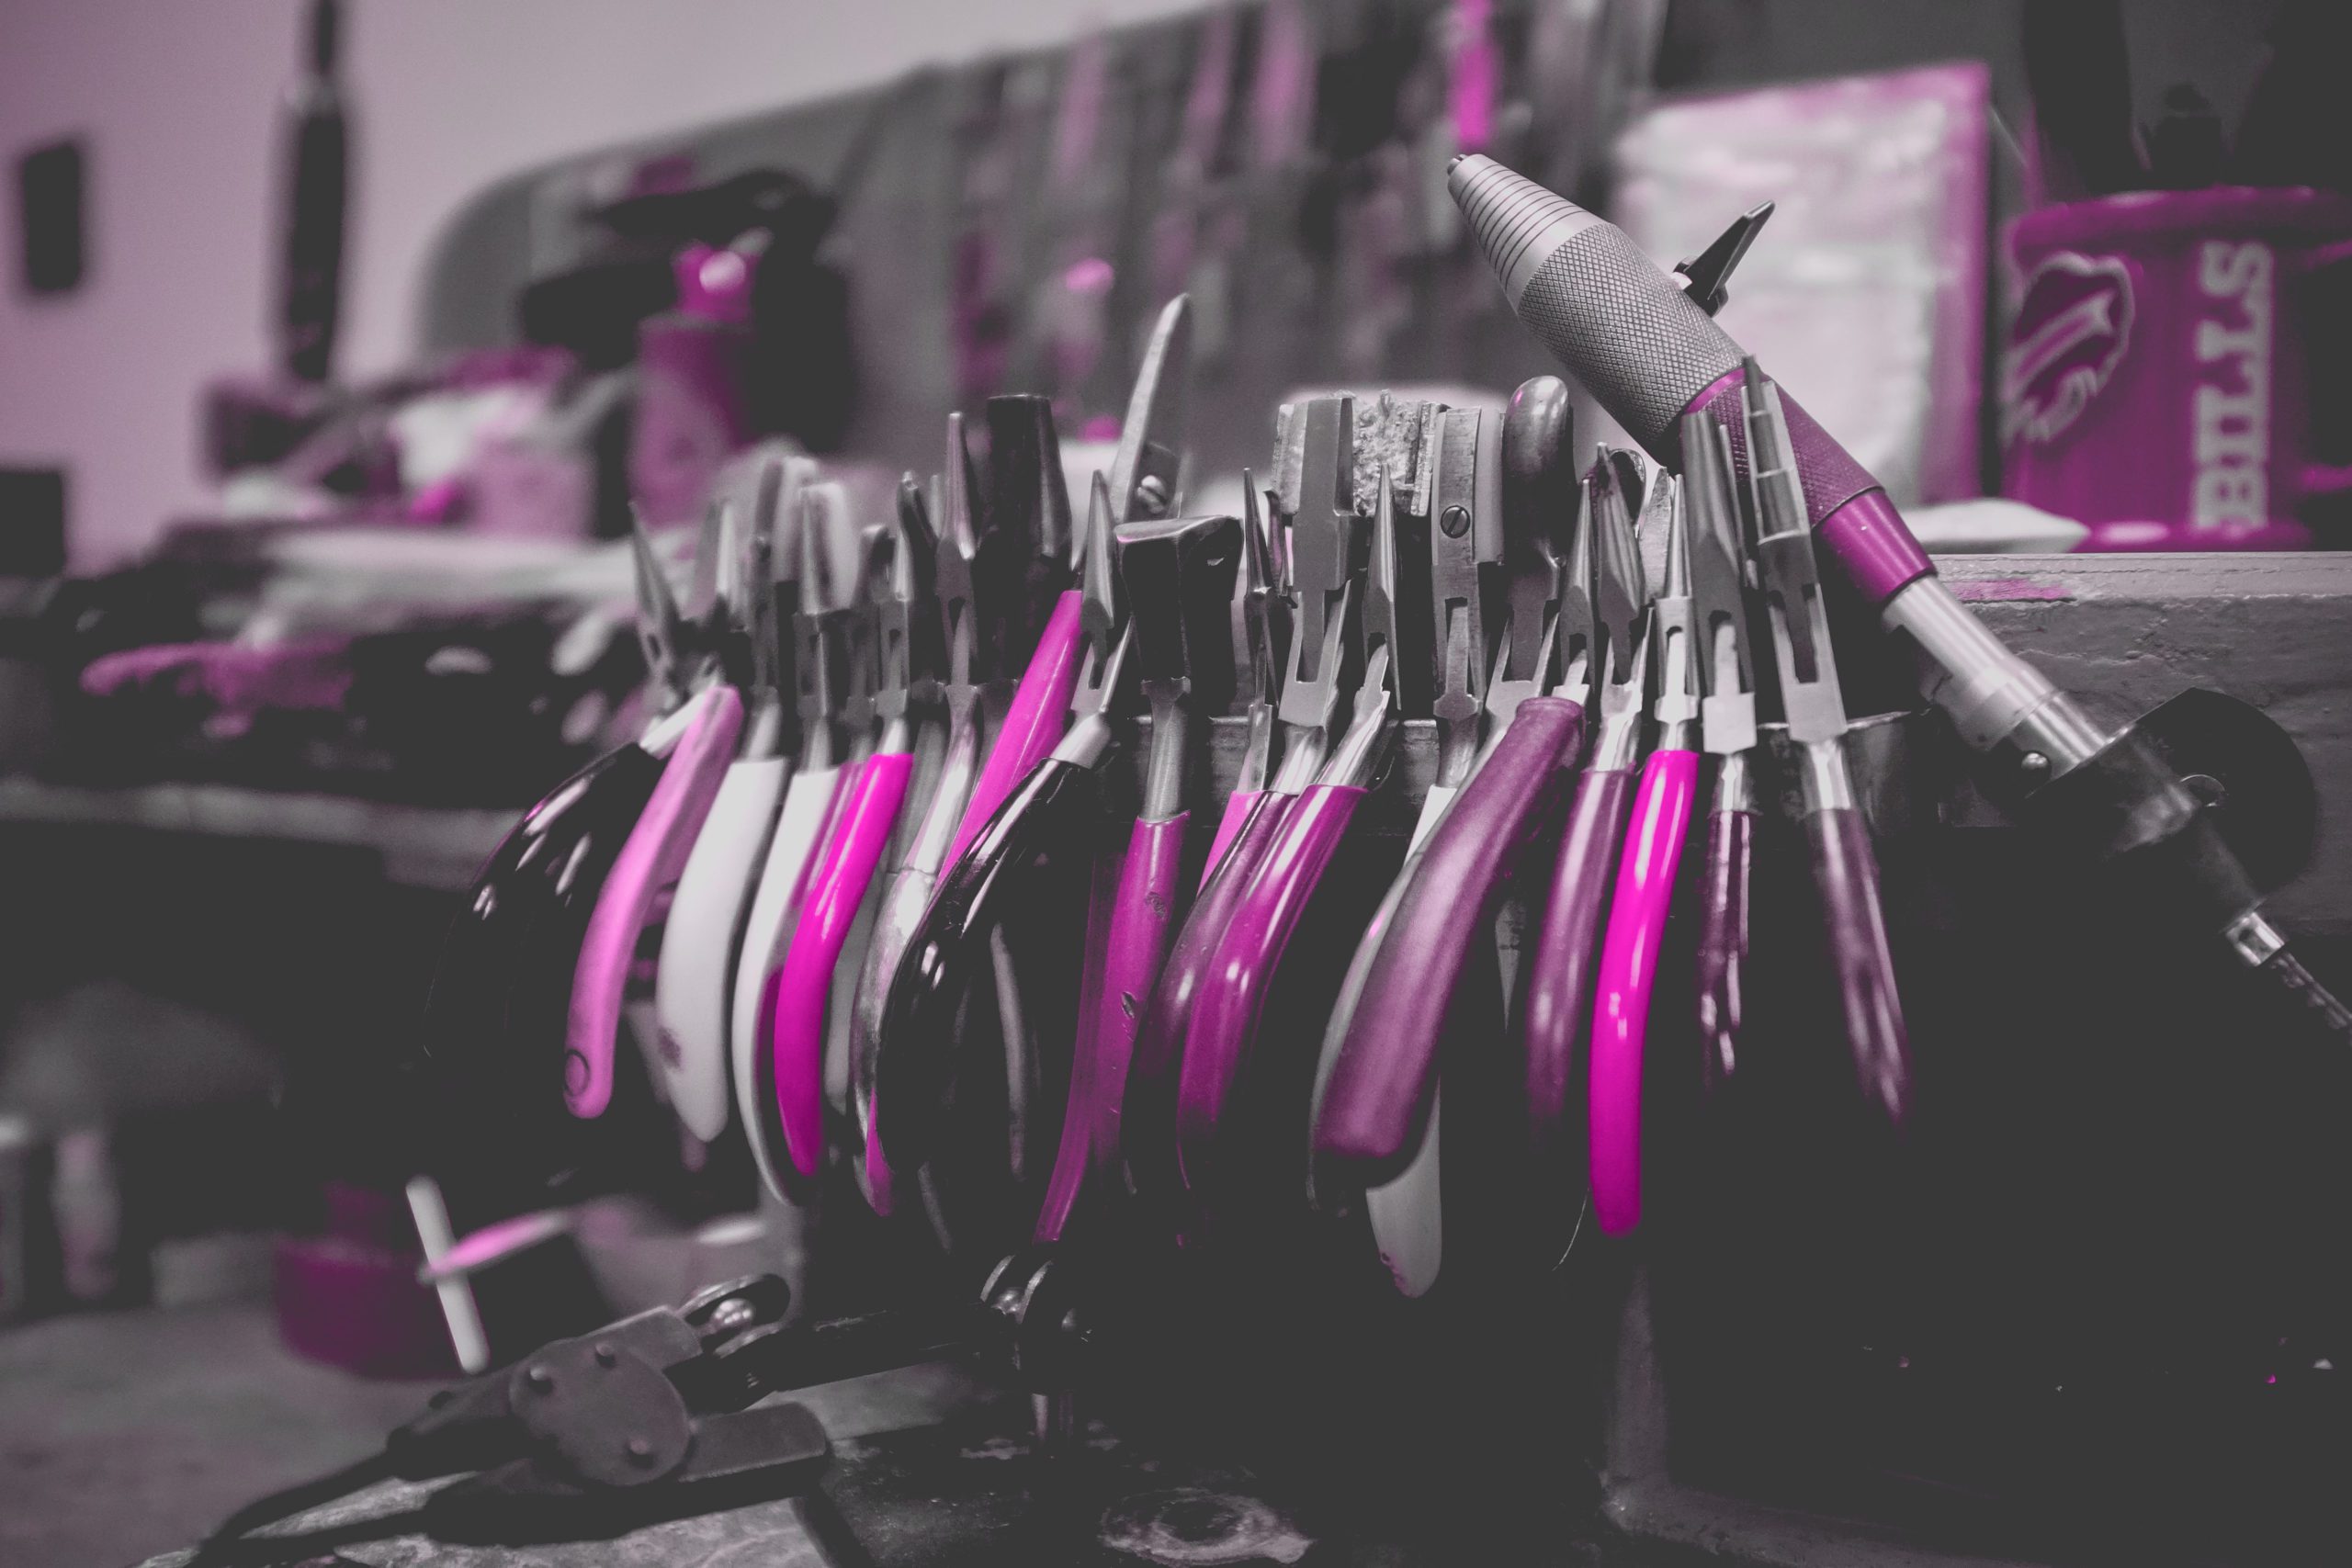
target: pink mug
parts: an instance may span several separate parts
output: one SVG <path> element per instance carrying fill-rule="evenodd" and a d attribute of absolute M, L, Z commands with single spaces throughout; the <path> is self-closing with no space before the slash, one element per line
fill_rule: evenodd
<path fill-rule="evenodd" d="M 2352 200 L 2310 188 L 2222 187 L 2119 195 L 2031 211 L 2013 223 L 2008 237 L 2017 302 L 2002 382 L 2004 494 L 2093 526 L 2086 548 L 2294 548 L 2311 542 L 2301 515 L 2306 501 L 2352 490 L 2352 468 L 2323 461 L 2351 432 L 2316 428 L 2311 333 L 2324 290 L 2340 295 L 2352 279 Z"/>

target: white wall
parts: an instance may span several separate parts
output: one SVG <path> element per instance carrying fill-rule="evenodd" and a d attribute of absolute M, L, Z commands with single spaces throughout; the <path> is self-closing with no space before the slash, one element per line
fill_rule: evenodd
<path fill-rule="evenodd" d="M 0 152 L 8 177 L 0 241 L 0 464 L 62 462 L 69 467 L 76 566 L 101 567 L 139 549 L 166 517 L 201 506 L 195 398 L 208 376 L 262 367 L 276 252 L 277 97 L 298 59 L 301 0 L 0 0 Z M 355 120 L 355 191 L 340 368 L 360 376 L 400 364 L 414 338 L 417 278 L 442 226 L 469 196 L 502 175 L 583 149 L 735 116 L 887 78 L 914 64 L 1062 39 L 1081 28 L 1193 8 L 1199 0 L 347 0 L 346 76 Z M 75 295 L 37 302 L 17 292 L 14 164 L 27 148 L 75 133 L 86 141 L 90 276 Z"/>

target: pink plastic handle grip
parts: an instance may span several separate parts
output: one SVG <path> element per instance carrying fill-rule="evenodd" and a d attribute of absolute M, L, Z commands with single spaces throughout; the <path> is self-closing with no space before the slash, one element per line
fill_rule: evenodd
<path fill-rule="evenodd" d="M 1229 796 L 1214 835 L 1202 872 L 1202 886 L 1205 886 L 1222 863 L 1227 852 L 1264 792 L 1261 791 L 1236 791 Z"/>
<path fill-rule="evenodd" d="M 1558 766 L 1563 752 L 1573 755 L 1581 735 L 1582 706 L 1573 701 L 1538 697 L 1522 703 L 1493 752 L 1479 767 L 1410 867 L 1335 1061 L 1313 1131 L 1316 1156 L 1374 1182 L 1393 1179 L 1423 1143 L 1437 1087 L 1440 1053 L 1454 998 L 1482 932 L 1491 943 L 1491 917 L 1508 872 L 1542 820 L 1552 816 L 1566 782 Z"/>
<path fill-rule="evenodd" d="M 1756 815 L 1753 811 L 1716 809 L 1708 815 L 1701 888 L 1701 922 L 1696 967 L 1696 1020 L 1701 1040 L 1702 1085 L 1709 1093 L 1726 1085 L 1738 1071 L 1749 933 L 1752 847 Z"/>
<path fill-rule="evenodd" d="M 1120 1148 L 1120 1124 L 1125 1078 L 1144 1012 L 1168 957 L 1175 929 L 1174 919 L 1185 898 L 1180 882 L 1189 814 L 1181 812 L 1166 821 L 1137 820 L 1131 837 L 1110 930 L 1106 965 L 1095 1034 L 1097 1062 L 1105 1077 L 1105 1090 L 1097 1100 L 1095 1145 L 1097 1165 L 1116 1161 Z"/>
<path fill-rule="evenodd" d="M 1566 1179 L 1573 1183 L 1584 1163 L 1569 1136 L 1585 1123 L 1583 1107 L 1571 1104 L 1571 1093 L 1578 1085 L 1577 1049 L 1590 1019 L 1591 981 L 1634 776 L 1625 770 L 1588 770 L 1577 783 L 1529 967 L 1523 1032 L 1526 1112 L 1531 1146 L 1570 1163 Z"/>
<path fill-rule="evenodd" d="M 638 940 L 660 895 L 680 874 L 733 758 L 744 714 L 740 694 L 732 686 L 716 683 L 690 699 L 702 710 L 688 720 L 641 817 L 627 839 L 592 912 L 575 968 L 567 1017 L 565 1074 L 565 1104 L 575 1117 L 593 1120 L 608 1108 L 613 1087 L 613 1061 L 625 987 Z"/>
<path fill-rule="evenodd" d="M 1257 1030 L 1272 981 L 1318 882 L 1336 853 L 1365 790 L 1352 785 L 1317 784 L 1304 793 L 1251 880 L 1218 943 L 1191 1021 L 1178 1076 L 1177 1148 L 1186 1185 L 1197 1193 L 1214 1166 L 1216 1143 Z"/>
<path fill-rule="evenodd" d="M 813 1176 L 822 1157 L 825 1061 L 829 997 L 840 953 L 897 823 L 909 784 L 913 757 L 902 751 L 873 755 L 862 765 L 838 814 L 828 857 L 806 897 L 776 981 L 771 1040 L 779 1118 L 792 1168 L 803 1179 Z"/>
<path fill-rule="evenodd" d="M 953 867 L 1013 787 L 1054 748 L 1067 728 L 1083 645 L 1081 627 L 1082 594 L 1075 590 L 1060 593 L 974 786 L 944 863 Z"/>
<path fill-rule="evenodd" d="M 1595 1216 L 1605 1235 L 1624 1235 L 1636 1226 L 1640 1213 L 1640 1122 L 1644 1045 L 1657 965 L 1696 790 L 1698 753 L 1672 749 L 1653 753 L 1644 769 L 1620 866 L 1599 968 L 1591 1035 L 1589 1156 Z"/>

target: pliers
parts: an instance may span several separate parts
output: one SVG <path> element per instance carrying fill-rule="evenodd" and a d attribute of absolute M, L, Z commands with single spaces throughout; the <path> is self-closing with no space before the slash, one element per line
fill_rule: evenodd
<path fill-rule="evenodd" d="M 1355 501 L 1354 409 L 1352 397 L 1310 400 L 1286 423 L 1283 440 L 1299 442 L 1300 502 L 1289 523 L 1289 549 L 1268 551 L 1272 558 L 1289 558 L 1295 601 L 1289 604 L 1288 659 L 1276 701 L 1282 757 L 1271 782 L 1238 808 L 1229 803 L 1211 854 L 1211 870 L 1170 949 L 1136 1032 L 1123 1113 L 1123 1150 L 1131 1189 L 1171 1212 L 1185 1208 L 1186 1179 L 1178 1148 L 1179 1101 L 1186 1093 L 1183 1063 L 1193 1010 L 1211 984 L 1218 947 L 1263 858 L 1274 844 L 1301 793 L 1314 781 L 1325 760 L 1341 691 L 1341 668 L 1351 609 L 1358 595 L 1353 567 L 1362 531 Z M 1288 458 L 1278 452 L 1277 471 Z"/>
<path fill-rule="evenodd" d="M 1090 993 L 1082 990 L 1079 1037 L 1060 1145 L 1033 1240 L 1058 1240 L 1089 1181 L 1102 1183 L 1118 1168 L 1125 1093 L 1138 1023 L 1166 960 L 1174 918 L 1185 900 L 1182 876 L 1189 815 L 1185 803 L 1195 716 L 1224 707 L 1235 684 L 1225 615 L 1244 549 L 1241 522 L 1227 515 L 1125 524 L 1116 531 L 1134 661 L 1151 721 L 1140 806 L 1104 912 L 1102 966 Z"/>
<path fill-rule="evenodd" d="M 1176 1147 L 1184 1186 L 1197 1200 L 1213 1194 L 1235 1094 L 1250 1066 L 1271 985 L 1315 891 L 1343 842 L 1360 804 L 1385 768 L 1396 726 L 1396 531 L 1393 491 L 1383 466 L 1351 662 L 1361 671 L 1349 695 L 1349 724 L 1255 865 L 1217 941 L 1186 1029 L 1178 1071 Z M 1311 678 L 1294 671 L 1294 681 L 1306 691 L 1340 679 L 1340 660 L 1328 658 Z M 1346 541 L 1336 517 L 1322 541 L 1340 562 Z M 1310 621 L 1299 630 L 1302 647 L 1317 628 Z M 1323 595 L 1344 608 L 1346 593 Z M 1343 525 L 1352 532 L 1352 511 Z"/>
<path fill-rule="evenodd" d="M 946 718 L 946 736 L 937 781 L 915 835 L 883 898 L 857 985 L 850 1044 L 853 1094 L 861 1105 L 872 1098 L 881 1010 L 905 950 L 932 898 L 952 840 L 962 823 L 978 772 L 992 705 L 1000 715 L 1010 692 L 1005 671 L 1009 652 L 990 632 L 1005 623 L 983 611 L 974 566 L 980 557 L 980 525 L 975 514 L 979 486 L 972 463 L 961 412 L 950 413 L 933 565 L 931 632 L 923 638 L 944 660 L 935 685 Z M 868 1204 L 886 1216 L 896 1208 L 890 1167 L 869 1139 L 856 1165 Z"/>
<path fill-rule="evenodd" d="M 1711 1092 L 1736 1073 L 1741 1042 L 1758 784 L 1757 682 L 1747 623 L 1747 549 L 1725 430 L 1703 416 L 1685 415 L 1681 423 L 1684 502 L 1689 522 L 1694 636 L 1702 684 L 1701 722 L 1703 749 L 1716 758 L 1701 878 L 1701 928 L 1696 953 L 1697 1011 L 1702 1086 Z"/>
<path fill-rule="evenodd" d="M 921 491 L 911 478 L 901 483 L 895 516 L 880 530 L 878 553 L 868 558 L 865 580 L 874 636 L 858 660 L 872 683 L 871 707 L 881 732 L 847 784 L 775 978 L 770 1040 L 779 1121 L 795 1175 L 803 1182 L 816 1175 L 823 1155 L 828 1007 L 843 943 L 862 908 L 904 804 L 913 766 L 914 733 L 911 710 L 918 628 L 931 623 L 928 579 L 937 546 Z"/>
<path fill-rule="evenodd" d="M 1657 739 L 1645 763 L 1618 871 L 1596 976 L 1589 1067 L 1589 1155 L 1594 1215 L 1604 1235 L 1623 1235 L 1637 1224 L 1640 1210 L 1640 1114 L 1645 1037 L 1658 959 L 1695 795 L 1698 768 L 1699 684 L 1689 562 L 1688 517 L 1677 481 L 1663 473 L 1652 479 L 1645 502 L 1645 524 L 1667 529 L 1664 581 L 1650 608 L 1649 648 Z"/>
<path fill-rule="evenodd" d="M 1912 1067 L 1881 904 L 1877 867 L 1841 744 L 1848 726 L 1794 452 L 1777 388 L 1749 358 L 1744 362 L 1741 409 L 1750 468 L 1758 562 L 1790 737 L 1798 750 L 1800 785 L 1813 876 L 1822 908 L 1847 1042 L 1858 1086 L 1866 1100 L 1898 1130 L 1907 1118 Z"/>
<path fill-rule="evenodd" d="M 1326 1210 L 1344 1207 L 1360 1192 L 1373 1243 L 1401 1294 L 1419 1297 L 1435 1283 L 1442 1254 L 1439 1142 L 1442 1042 L 1455 1021 L 1472 954 L 1530 841 L 1555 812 L 1579 751 L 1591 637 L 1589 595 L 1567 592 L 1572 563 L 1590 558 L 1576 543 L 1577 490 L 1567 457 L 1570 418 L 1566 385 L 1552 377 L 1522 385 L 1489 442 L 1506 473 L 1502 560 L 1507 614 L 1480 707 L 1490 730 L 1458 795 L 1423 812 L 1407 861 L 1361 942 L 1325 1038 L 1312 1118 L 1316 1202 Z M 1442 445 L 1434 482 L 1432 548 L 1442 548 L 1447 461 Z M 1442 616 L 1447 591 L 1442 572 L 1432 586 Z M 1442 444 L 1464 411 L 1442 415 Z"/>
<path fill-rule="evenodd" d="M 763 1180 L 780 1198 L 791 1193 L 786 1174 L 792 1168 L 777 1111 L 769 1040 L 773 998 L 768 977 L 789 938 L 839 797 L 844 762 L 858 741 L 844 735 L 842 722 L 850 694 L 849 649 L 857 611 L 832 581 L 838 543 L 853 528 L 847 496 L 839 484 L 810 485 L 802 491 L 793 626 L 801 751 L 784 795 L 746 925 L 734 980 L 730 1053 L 737 1105 Z"/>
<path fill-rule="evenodd" d="M 861 1056 L 855 1087 L 869 1200 L 881 1208 L 892 1203 L 896 1171 L 910 1170 L 909 1153 L 928 1150 L 936 1116 L 919 1109 L 901 1119 L 882 1112 L 893 1079 L 925 1096 L 941 1093 L 954 1010 L 961 1005 L 974 972 L 962 966 L 962 942 L 986 941 L 999 975 L 1010 981 L 1010 964 L 994 916 L 949 904 L 949 884 L 963 876 L 966 900 L 985 894 L 992 869 L 1023 835 L 1010 834 L 990 852 L 979 847 L 984 829 L 1018 795 L 1028 799 L 1022 812 L 1046 820 L 1078 807 L 1051 802 L 1081 798 L 1064 767 L 1046 768 L 1072 722 L 1102 717 L 1125 646 L 1114 530 L 1124 521 L 1164 518 L 1177 502 L 1190 359 L 1191 304 L 1180 295 L 1160 311 L 1136 381 L 1108 481 L 1097 479 L 1079 550 L 1085 581 L 1056 595 L 1045 629 L 944 858 L 949 868 L 905 942 Z M 1042 400 L 995 400 L 989 411 L 1019 402 L 1031 418 L 996 428 L 999 455 L 1009 434 L 1027 437 L 1014 450 L 1035 449 L 1039 493 L 1059 494 L 1059 461 L 1048 407 Z M 910 980 L 910 964 L 944 961 L 955 968 L 954 984 L 942 987 Z M 1088 732 L 1098 751 L 1078 760 L 1081 773 L 1098 762 L 1110 737 L 1105 719 Z M 1077 1060 L 1082 1061 L 1091 1023 L 1081 997 Z M 1038 508 L 1042 519 L 1056 515 L 1050 502 Z M 1105 918 L 1090 907 L 1091 930 Z"/>
<path fill-rule="evenodd" d="M 1589 1021 L 1594 965 L 1643 735 L 1648 597 L 1634 527 L 1605 447 L 1584 480 L 1579 551 L 1589 550 L 1590 579 L 1573 569 L 1564 592 L 1562 621 L 1587 620 L 1592 637 L 1586 655 L 1595 692 L 1589 750 L 1572 799 L 1544 903 L 1524 963 L 1527 978 L 1521 1026 L 1530 1185 L 1542 1205 L 1560 1205 L 1530 1216 L 1539 1235 L 1556 1239 L 1573 1235 L 1583 1205 L 1586 1106 L 1577 1102 L 1585 1064 L 1579 1049 Z M 1589 605 L 1579 612 L 1572 598 L 1589 580 Z"/>
<path fill-rule="evenodd" d="M 640 642 L 646 656 L 652 717 L 642 733 L 575 773 L 526 813 L 478 873 L 447 933 L 435 965 L 419 1037 L 437 1102 L 447 1109 L 447 1142 L 429 1162 L 450 1176 L 464 1168 L 461 1224 L 545 1202 L 547 1188 L 578 1167 L 582 1123 L 571 1109 L 571 1086 L 585 1083 L 585 1065 L 568 1056 L 567 1028 L 582 941 L 612 874 L 690 730 L 715 746 L 722 703 L 713 684 L 695 696 L 692 688 L 716 660 L 696 640 L 703 627 L 682 614 L 650 541 L 633 534 Z M 718 529 L 707 525 L 703 536 L 715 556 Z"/>
<path fill-rule="evenodd" d="M 750 532 L 728 560 L 733 575 L 719 592 L 748 656 L 750 667 L 742 682 L 747 709 L 740 745 L 685 865 L 669 912 L 656 973 L 657 1058 L 671 1106 L 686 1131 L 707 1143 L 719 1136 L 729 1120 L 729 1003 L 742 930 L 788 774 L 797 717 L 784 699 L 788 659 L 781 644 L 781 613 L 774 585 L 778 555 L 797 558 L 798 491 L 815 467 L 808 459 L 779 457 L 761 466 Z"/>
<path fill-rule="evenodd" d="M 564 1077 L 565 1104 L 577 1118 L 595 1118 L 609 1106 L 623 997 L 639 939 L 662 892 L 677 882 L 735 753 L 743 716 L 743 700 L 709 652 L 707 627 L 724 616 L 713 611 L 726 508 L 712 508 L 695 561 L 695 612 L 704 635 L 702 654 L 687 665 L 684 619 L 641 527 L 632 533 L 639 553 L 641 636 L 658 685 L 677 701 L 678 728 L 661 776 L 603 883 L 580 945 L 567 1014 Z M 642 744 L 658 754 L 654 731 Z"/>

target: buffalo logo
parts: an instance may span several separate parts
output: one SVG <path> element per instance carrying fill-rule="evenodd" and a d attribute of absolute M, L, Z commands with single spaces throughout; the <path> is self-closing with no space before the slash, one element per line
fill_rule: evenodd
<path fill-rule="evenodd" d="M 2021 437 L 2037 444 L 2049 442 L 2071 427 L 2111 378 L 2128 352 L 2134 302 L 2128 270 L 2120 258 L 2091 258 L 2062 251 L 2041 261 L 2029 280 L 2011 333 L 2003 386 L 2005 442 Z"/>

